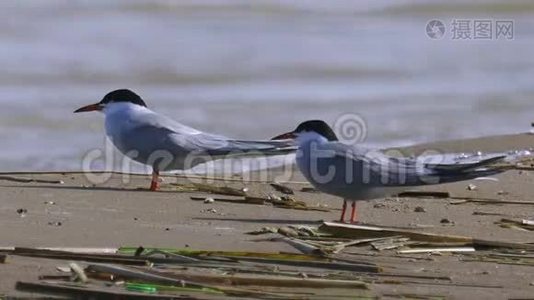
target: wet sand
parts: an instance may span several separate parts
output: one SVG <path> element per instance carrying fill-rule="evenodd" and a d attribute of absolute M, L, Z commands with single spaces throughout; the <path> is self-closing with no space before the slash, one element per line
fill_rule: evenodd
<path fill-rule="evenodd" d="M 256 205 L 216 202 L 208 204 L 191 200 L 191 196 L 211 196 L 200 192 L 177 192 L 170 182 L 186 183 L 185 179 L 172 176 L 166 178 L 162 192 L 151 192 L 141 189 L 149 185 L 149 176 L 133 176 L 130 183 L 122 183 L 122 175 L 114 174 L 106 184 L 93 186 L 83 174 L 69 173 L 34 174 L 11 174 L 18 177 L 53 180 L 63 180 L 63 184 L 41 183 L 33 182 L 25 183 L 0 180 L 0 246 L 35 247 L 94 247 L 147 246 L 219 250 L 273 251 L 297 252 L 294 248 L 283 243 L 244 234 L 266 226 L 277 227 L 285 225 L 318 225 L 322 221 L 338 220 L 342 199 L 321 193 L 300 192 L 302 187 L 309 187 L 300 174 L 296 174 L 287 185 L 296 191 L 295 198 L 311 205 L 321 205 L 333 209 L 329 212 L 305 211 L 278 208 L 267 205 Z M 391 198 L 358 203 L 359 219 L 365 223 L 384 226 L 406 227 L 432 232 L 476 237 L 482 239 L 527 243 L 534 242 L 534 232 L 501 227 L 494 223 L 502 218 L 532 218 L 534 205 L 506 205 L 467 203 L 457 205 L 451 204 L 452 199 L 412 198 Z M 418 255 L 421 259 L 410 260 L 397 258 L 388 251 L 379 252 L 363 246 L 355 256 L 378 265 L 424 274 L 438 274 L 485 287 L 459 287 L 424 285 L 372 284 L 370 294 L 376 296 L 409 294 L 420 295 L 440 295 L 453 299 L 475 298 L 480 299 L 526 298 L 534 294 L 534 278 L 532 266 L 462 261 L 461 254 Z M 423 190 L 446 191 L 457 197 L 490 198 L 534 202 L 534 172 L 512 170 L 496 176 L 500 181 L 471 181 L 427 187 Z M 36 280 L 39 275 L 56 273 L 55 266 L 65 265 L 66 261 L 10 256 L 8 262 L 0 265 L 0 295 L 31 296 L 30 293 L 15 291 L 14 286 L 17 280 Z M 534 145 L 534 135 L 521 134 L 457 141 L 442 142 L 406 148 L 402 151 L 417 153 L 428 148 L 446 151 L 497 151 L 529 148 Z M 252 194 L 263 196 L 276 192 L 268 183 L 232 181 L 216 183 L 239 188 L 247 186 Z M 466 188 L 471 183 L 478 187 L 472 192 Z M 414 212 L 417 206 L 423 207 L 425 212 Z M 23 217 L 16 211 L 20 209 L 27 209 Z M 441 219 L 447 219 L 452 223 L 442 224 Z"/>

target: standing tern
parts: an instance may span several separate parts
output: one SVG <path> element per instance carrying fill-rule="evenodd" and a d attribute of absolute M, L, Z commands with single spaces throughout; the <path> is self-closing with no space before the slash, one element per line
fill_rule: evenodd
<path fill-rule="evenodd" d="M 74 111 L 74 113 L 93 111 L 102 111 L 105 115 L 105 132 L 112 142 L 122 153 L 136 161 L 152 167 L 152 178 L 150 190 L 154 191 L 159 188 L 159 171 L 188 169 L 211 160 L 231 157 L 286 154 L 295 150 L 292 140 L 281 141 L 247 140 L 232 139 L 218 135 L 206 133 L 184 125 L 150 110 L 140 96 L 127 89 L 118 89 L 107 94 L 100 102 L 82 107 Z"/>
<path fill-rule="evenodd" d="M 320 120 L 312 120 L 301 123 L 294 131 L 277 136 L 272 140 L 295 139 L 298 145 L 298 149 L 296 158 L 298 167 L 303 174 L 317 189 L 326 193 L 342 197 L 344 199 L 340 221 L 344 223 L 344 218 L 347 202 L 352 202 L 352 208 L 350 222 L 355 223 L 356 207 L 356 201 L 380 198 L 403 191 L 406 187 L 426 185 L 467 180 L 496 174 L 505 171 L 505 168 L 491 165 L 502 160 L 507 156 L 503 155 L 494 155 L 489 158 L 471 160 L 467 163 L 455 162 L 428 163 L 430 157 L 408 158 L 389 156 L 380 151 L 367 148 L 358 145 L 352 146 L 339 142 L 337 136 L 327 124 Z"/>

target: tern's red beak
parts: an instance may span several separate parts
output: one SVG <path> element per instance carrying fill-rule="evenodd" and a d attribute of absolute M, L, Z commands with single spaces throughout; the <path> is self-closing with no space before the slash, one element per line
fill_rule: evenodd
<path fill-rule="evenodd" d="M 98 111 L 102 110 L 102 105 L 98 104 L 100 103 L 94 103 L 96 104 L 91 104 L 80 108 L 74 111 L 74 113 L 85 112 L 94 111 Z"/>
<path fill-rule="evenodd" d="M 296 138 L 296 134 L 293 132 L 288 132 L 283 134 L 282 134 L 272 138 L 271 140 L 279 140 L 294 139 Z"/>

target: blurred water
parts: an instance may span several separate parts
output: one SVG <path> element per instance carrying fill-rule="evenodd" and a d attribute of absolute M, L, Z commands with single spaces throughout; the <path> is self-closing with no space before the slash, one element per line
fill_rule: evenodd
<path fill-rule="evenodd" d="M 366 119 L 369 131 L 366 142 L 378 146 L 388 146 L 426 141 L 527 131 L 534 118 L 534 3 L 527 1 L 265 1 L 131 1 L 4 1 L 0 4 L 0 170 L 80 170 L 82 157 L 87 151 L 104 146 L 103 117 L 97 114 L 71 114 L 79 106 L 100 100 L 105 93 L 118 88 L 129 88 L 140 94 L 151 108 L 196 128 L 239 138 L 267 138 L 295 127 L 301 121 L 315 117 L 331 122 L 344 113 L 357 113 Z M 450 23 L 453 18 L 514 20 L 515 40 L 461 41 L 451 39 Z M 439 41 L 426 37 L 425 26 L 430 19 L 442 19 L 447 27 L 446 36 Z"/>

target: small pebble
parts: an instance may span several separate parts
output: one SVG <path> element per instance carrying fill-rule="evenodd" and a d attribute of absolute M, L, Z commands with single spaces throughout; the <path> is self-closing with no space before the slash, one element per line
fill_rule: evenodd
<path fill-rule="evenodd" d="M 20 217 L 25 217 L 25 216 L 27 213 L 28 212 L 27 209 L 23 208 L 18 208 L 16 212 L 18 213 Z"/>
<path fill-rule="evenodd" d="M 49 205 L 54 205 L 57 204 L 53 201 L 45 201 L 44 204 Z"/>
<path fill-rule="evenodd" d="M 291 195 L 294 194 L 294 191 L 290 188 L 286 186 L 282 185 L 278 183 L 271 183 L 270 185 L 277 191 L 282 193 L 285 194 Z"/>
<path fill-rule="evenodd" d="M 273 227 L 265 227 L 261 228 L 259 232 L 264 233 L 275 233 L 279 230 L 277 228 Z"/>
<path fill-rule="evenodd" d="M 306 192 L 313 193 L 318 192 L 315 188 L 311 187 L 303 187 L 302 189 L 301 187 L 301 192 Z"/>
<path fill-rule="evenodd" d="M 297 201 L 289 196 L 283 196 L 279 198 L 283 201 L 290 202 L 295 202 Z"/>
<path fill-rule="evenodd" d="M 166 226 L 165 231 L 170 231 L 170 229 L 171 228 L 167 227 Z"/>
<path fill-rule="evenodd" d="M 48 222 L 48 225 L 53 226 L 62 226 L 62 222 L 57 221 L 55 222 Z"/>
<path fill-rule="evenodd" d="M 414 212 L 426 212 L 426 209 L 424 207 L 418 206 L 414 208 Z"/>
<path fill-rule="evenodd" d="M 214 203 L 215 201 L 215 199 L 210 197 L 206 198 L 205 197 L 204 203 L 208 204 L 209 203 Z"/>
<path fill-rule="evenodd" d="M 468 190 L 472 191 L 477 189 L 477 186 L 473 184 L 469 184 L 467 187 L 467 191 Z"/>
<path fill-rule="evenodd" d="M 71 271 L 70 267 L 66 266 L 57 266 L 56 269 L 57 271 L 65 273 L 70 273 Z"/>
<path fill-rule="evenodd" d="M 445 218 L 444 218 L 440 220 L 440 223 L 443 224 L 448 224 L 452 223 L 449 219 Z"/>
<path fill-rule="evenodd" d="M 282 200 L 282 198 L 276 195 L 271 193 L 271 194 L 268 195 L 268 198 L 269 200 L 280 201 Z"/>
<path fill-rule="evenodd" d="M 373 205 L 373 208 L 384 208 L 387 206 L 383 203 L 377 203 Z"/>
<path fill-rule="evenodd" d="M 247 187 L 245 187 L 241 189 L 242 192 L 247 193 L 249 190 L 249 188 Z"/>

